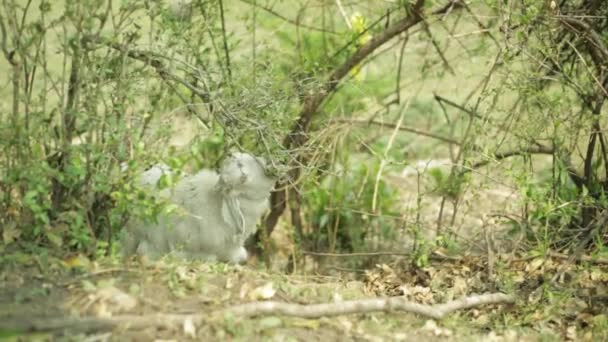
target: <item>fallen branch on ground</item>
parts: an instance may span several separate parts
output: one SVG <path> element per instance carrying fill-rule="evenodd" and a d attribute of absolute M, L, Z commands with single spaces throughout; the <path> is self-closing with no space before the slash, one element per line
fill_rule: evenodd
<path fill-rule="evenodd" d="M 549 252 L 545 255 L 533 255 L 515 259 L 511 261 L 520 262 L 525 262 L 533 259 L 546 257 L 548 258 L 552 258 L 565 260 L 569 260 L 572 256 L 570 255 L 554 252 Z M 587 255 L 582 255 L 578 256 L 574 256 L 572 261 L 581 262 L 586 262 L 594 264 L 608 265 L 608 258 L 604 258 Z"/>
<path fill-rule="evenodd" d="M 365 257 L 388 256 L 402 256 L 411 257 L 413 253 L 403 252 L 380 251 L 378 252 L 366 252 L 344 253 L 315 252 L 311 251 L 302 251 L 302 254 L 307 255 L 325 257 Z M 434 251 L 428 256 L 432 259 L 443 261 L 461 261 L 461 258 L 448 256 L 438 252 Z"/>
<path fill-rule="evenodd" d="M 414 313 L 430 318 L 438 320 L 455 311 L 488 304 L 514 303 L 514 296 L 500 293 L 494 293 L 465 297 L 442 304 L 430 305 L 421 304 L 408 301 L 401 297 L 394 297 L 354 300 L 331 303 L 315 304 L 306 305 L 267 301 L 236 305 L 224 310 L 237 316 L 254 317 L 264 315 L 283 315 L 304 318 L 316 318 L 349 314 L 358 314 L 376 312 L 391 312 L 400 311 Z"/>
<path fill-rule="evenodd" d="M 365 299 L 328 303 L 304 305 L 272 301 L 265 301 L 234 305 L 216 312 L 201 314 L 176 314 L 164 313 L 140 316 L 136 315 L 120 315 L 104 318 L 93 317 L 73 318 L 48 318 L 18 317 L 0 320 L 0 331 L 38 332 L 43 331 L 50 332 L 54 331 L 89 332 L 109 330 L 119 327 L 130 329 L 141 329 L 154 326 L 165 328 L 172 328 L 182 326 L 188 321 L 197 325 L 212 317 L 221 317 L 225 314 L 230 314 L 242 317 L 256 317 L 268 315 L 281 315 L 304 318 L 316 318 L 349 314 L 360 314 L 376 312 L 408 312 L 438 320 L 455 311 L 472 308 L 477 306 L 491 304 L 510 304 L 515 302 L 515 296 L 499 293 L 465 297 L 442 304 L 426 305 L 408 301 L 401 297 L 396 297 Z"/>

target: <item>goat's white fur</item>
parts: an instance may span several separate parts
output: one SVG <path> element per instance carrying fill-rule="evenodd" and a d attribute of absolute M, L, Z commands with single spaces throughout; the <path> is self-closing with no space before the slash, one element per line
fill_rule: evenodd
<path fill-rule="evenodd" d="M 124 256 L 138 254 L 155 260 L 168 253 L 172 253 L 181 258 L 238 263 L 246 261 L 247 253 L 243 245 L 246 239 L 255 232 L 257 222 L 264 211 L 268 209 L 268 197 L 276 180 L 264 174 L 264 160 L 245 153 L 235 153 L 223 162 L 218 172 L 207 170 L 203 170 L 178 182 L 173 188 L 160 191 L 160 197 L 167 199 L 181 209 L 175 214 L 158 217 L 158 224 L 150 223 L 146 224 L 142 220 L 134 219 L 128 223 L 122 238 L 122 251 Z M 165 165 L 158 165 L 142 174 L 139 181 L 142 186 L 153 187 L 162 174 L 169 171 Z"/>
<path fill-rule="evenodd" d="M 165 174 L 171 174 L 172 172 L 170 167 L 163 163 L 155 165 L 141 174 L 138 181 L 141 186 L 150 188 L 155 186 L 160 178 Z"/>

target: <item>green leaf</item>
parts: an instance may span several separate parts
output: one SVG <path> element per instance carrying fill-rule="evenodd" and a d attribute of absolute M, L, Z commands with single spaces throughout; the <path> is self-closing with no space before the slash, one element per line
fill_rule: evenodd
<path fill-rule="evenodd" d="M 59 236 L 52 232 L 46 232 L 46 236 L 51 243 L 52 244 L 56 247 L 62 247 L 63 243 L 63 239 Z"/>
<path fill-rule="evenodd" d="M 281 327 L 283 323 L 281 319 L 278 317 L 274 316 L 271 316 L 260 319 L 258 327 L 262 330 L 276 328 L 277 328 Z"/>

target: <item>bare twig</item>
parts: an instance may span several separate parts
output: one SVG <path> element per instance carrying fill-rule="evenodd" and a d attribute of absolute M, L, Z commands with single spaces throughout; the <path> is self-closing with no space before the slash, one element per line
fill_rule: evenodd
<path fill-rule="evenodd" d="M 250 5 L 256 7 L 281 20 L 293 25 L 311 30 L 316 31 L 332 34 L 338 34 L 338 32 L 333 31 L 326 28 L 320 28 L 309 25 L 303 24 L 299 21 L 288 18 L 284 16 L 270 8 L 261 5 L 252 0 L 240 0 L 240 1 Z"/>
<path fill-rule="evenodd" d="M 63 318 L 38 318 L 28 317 L 27 319 L 19 318 L 2 320 L 0 323 L 0 329 L 5 330 L 25 332 L 38 332 L 69 331 L 72 333 L 77 333 L 107 331 L 122 326 L 129 329 L 136 330 L 153 326 L 157 327 L 170 328 L 181 325 L 193 316 L 184 314 L 156 314 L 143 316 L 131 315 L 123 315 L 104 318 L 98 317 L 89 317 L 75 318 L 71 317 Z M 201 315 L 196 315 L 192 321 L 199 324 L 202 320 Z"/>
<path fill-rule="evenodd" d="M 453 139 L 430 132 L 424 131 L 414 128 L 407 126 L 402 125 L 398 127 L 399 130 L 431 138 L 442 141 L 447 143 L 456 145 L 460 145 L 460 142 Z M 396 128 L 397 126 L 391 123 L 383 122 L 372 120 L 344 119 L 335 119 L 334 121 L 342 123 L 354 124 L 361 125 L 373 125 L 386 127 L 391 128 Z"/>
<path fill-rule="evenodd" d="M 440 57 L 445 67 L 452 75 L 456 74 L 453 68 L 450 64 L 444 53 L 441 49 L 437 41 L 431 31 L 430 28 L 429 24 L 424 19 L 423 22 L 423 26 L 424 30 L 427 34 L 431 42 L 437 53 Z"/>
<path fill-rule="evenodd" d="M 573 254 L 569 255 L 561 253 L 549 251 L 545 254 L 539 255 L 535 254 L 517 258 L 510 259 L 508 263 L 519 262 L 527 262 L 534 259 L 539 258 L 549 258 L 565 260 L 569 262 L 585 262 L 593 264 L 608 265 L 608 258 L 595 257 L 588 255 L 579 255 Z"/>
<path fill-rule="evenodd" d="M 479 161 L 475 163 L 468 168 L 464 169 L 463 172 L 468 172 L 474 169 L 479 168 L 488 164 L 492 161 L 496 161 L 504 159 L 511 157 L 532 154 L 546 154 L 553 155 L 555 151 L 552 147 L 545 146 L 541 145 L 542 146 L 533 146 L 520 149 L 516 150 L 511 150 L 503 152 L 498 152 L 493 155 L 493 160 L 487 160 Z"/>
<path fill-rule="evenodd" d="M 394 127 L 393 131 L 390 137 L 388 142 L 376 176 L 373 195 L 372 200 L 372 212 L 376 213 L 377 203 L 377 198 L 379 186 L 383 170 L 386 166 L 389 155 L 389 152 L 392 147 L 394 141 L 398 131 L 402 124 L 405 112 L 409 106 L 409 99 L 403 108 L 402 108 L 400 117 L 397 123 Z"/>
<path fill-rule="evenodd" d="M 448 180 L 449 184 L 453 184 L 454 181 L 459 181 L 459 178 L 463 176 L 462 168 L 465 164 L 467 155 L 469 149 L 465 148 L 470 142 L 475 140 L 475 138 L 472 134 L 473 124 L 476 117 L 474 114 L 478 112 L 482 97 L 480 95 L 477 100 L 476 104 L 472 110 L 468 111 L 463 108 L 461 109 L 470 114 L 470 117 L 461 140 L 461 147 L 453 160 L 454 165 L 452 166 Z M 449 192 L 443 194 L 437 220 L 437 226 L 436 233 L 438 236 L 441 234 L 443 217 L 444 206 L 448 197 L 451 197 L 453 208 L 451 222 L 451 226 L 455 222 L 458 211 L 457 209 L 460 202 L 461 189 L 460 188 L 456 194 Z M 483 93 L 487 87 L 493 74 L 496 71 L 500 57 L 500 53 L 496 55 L 496 56 L 491 67 L 481 84 L 481 93 Z"/>
<path fill-rule="evenodd" d="M 226 32 L 225 21 L 225 16 L 224 11 L 223 0 L 219 0 L 219 5 L 221 24 L 222 37 L 223 41 L 223 46 L 227 71 L 228 79 L 229 83 L 232 84 L 232 74 L 230 58 L 230 54 L 228 46 L 228 40 Z"/>
<path fill-rule="evenodd" d="M 401 99 L 401 88 L 401 76 L 403 65 L 404 58 L 405 48 L 409 40 L 409 34 L 406 33 L 406 35 L 402 42 L 400 50 L 399 58 L 399 62 L 397 67 L 396 82 L 395 87 L 396 103 L 399 104 Z"/>
<path fill-rule="evenodd" d="M 209 93 L 195 86 L 183 78 L 169 71 L 166 65 L 161 61 L 161 57 L 152 52 L 143 50 L 129 49 L 126 53 L 128 57 L 142 62 L 154 68 L 159 75 L 164 79 L 174 81 L 187 88 L 204 102 L 208 102 L 211 100 Z M 118 51 L 122 51 L 124 49 L 121 45 L 114 43 L 104 43 L 108 46 Z M 89 41 L 104 44 L 92 36 L 85 38 L 85 42 Z"/>
<path fill-rule="evenodd" d="M 256 12 L 257 2 L 254 0 L 251 4 L 252 18 L 252 26 L 251 33 L 252 37 L 251 42 L 251 51 L 252 53 L 251 58 L 251 62 L 252 68 L 251 72 L 253 84 L 257 83 L 256 76 L 257 52 L 257 10 Z M 300 26 L 296 26 L 297 28 Z"/>
<path fill-rule="evenodd" d="M 352 29 L 352 25 L 340 0 L 335 0 L 336 6 L 338 7 L 339 11 L 343 18 L 346 24 L 349 29 Z"/>
<path fill-rule="evenodd" d="M 7 61 L 11 62 L 10 54 L 7 45 L 8 37 L 5 23 L 3 18 L 1 14 L 0 17 L 0 48 L 2 51 Z"/>
<path fill-rule="evenodd" d="M 608 55 L 608 49 L 604 43 L 602 37 L 595 30 L 582 20 L 575 19 L 571 17 L 565 17 L 565 16 L 558 19 L 564 24 L 566 28 L 577 33 L 582 33 L 584 39 L 585 39 L 592 44 L 590 46 L 597 50 L 597 52 L 603 56 L 604 62 Z"/>
<path fill-rule="evenodd" d="M 588 262 L 594 264 L 599 264 L 608 265 L 608 260 L 607 258 L 603 258 L 595 257 L 587 255 L 581 255 L 577 256 L 576 254 L 571 254 L 573 255 L 569 256 L 565 254 L 554 252 L 549 252 L 549 257 L 557 259 L 561 259 L 571 261 L 584 262 Z"/>
<path fill-rule="evenodd" d="M 471 109 L 469 109 L 455 102 L 437 94 L 434 94 L 434 98 L 440 103 L 445 103 L 464 112 L 470 116 L 479 119 L 486 120 L 486 118 L 482 116 L 478 113 L 475 111 Z"/>
<path fill-rule="evenodd" d="M 413 313 L 433 319 L 441 319 L 452 312 L 488 304 L 511 304 L 515 302 L 515 296 L 499 293 L 494 293 L 460 298 L 443 304 L 427 305 L 407 301 L 402 297 L 394 297 L 354 300 L 330 303 L 303 305 L 269 301 L 263 302 L 258 302 L 236 305 L 224 310 L 238 316 L 253 317 L 271 314 L 275 315 L 279 314 L 289 316 L 305 318 L 316 318 L 349 314 L 357 314 L 375 312 L 390 312 L 401 311 Z"/>
<path fill-rule="evenodd" d="M 487 35 L 493 40 L 497 47 L 501 45 L 498 41 L 490 31 L 485 24 L 482 23 L 478 16 L 475 12 L 471 10 L 470 6 L 465 2 L 467 1 L 458 1 L 458 4 L 465 8 L 467 12 L 473 19 L 478 25 L 481 29 L 480 32 L 481 32 Z"/>
<path fill-rule="evenodd" d="M 323 257 L 345 258 L 356 257 L 365 257 L 388 256 L 400 256 L 411 257 L 413 253 L 403 252 L 382 251 L 374 252 L 367 252 L 345 253 L 332 253 L 324 252 L 302 251 L 302 254 L 307 255 Z M 448 256 L 434 251 L 429 256 L 428 258 L 443 261 L 461 261 L 461 258 Z"/>

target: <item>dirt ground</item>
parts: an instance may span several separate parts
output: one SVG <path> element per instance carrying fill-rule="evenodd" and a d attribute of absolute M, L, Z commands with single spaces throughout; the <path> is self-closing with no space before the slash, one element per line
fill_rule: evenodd
<path fill-rule="evenodd" d="M 473 330 L 463 330 L 456 327 L 441 327 L 434 323 L 407 313 L 376 313 L 317 319 L 308 319 L 268 316 L 252 319 L 241 319 L 237 317 L 213 317 L 212 313 L 217 312 L 230 305 L 267 298 L 279 301 L 301 303 L 328 302 L 368 297 L 361 281 L 344 281 L 336 278 L 316 276 L 289 276 L 269 273 L 247 266 L 159 263 L 145 266 L 140 263 L 121 265 L 91 263 L 84 265 L 68 265 L 61 259 L 46 260 L 52 265 L 51 270 L 44 274 L 40 272 L 41 258 L 22 256 L 21 260 L 6 262 L 0 275 L 2 286 L 0 293 L 0 331 L 5 340 L 35 339 L 42 340 L 134 341 L 199 339 L 204 340 L 273 340 L 282 341 L 403 340 L 486 339 L 489 335 Z M 129 317 L 139 317 L 154 320 L 156 314 L 179 315 L 185 319 L 181 324 L 152 324 L 131 329 Z M 103 319 L 125 317 L 124 321 L 110 332 Z M 186 323 L 188 315 L 203 314 L 203 319 L 195 323 Z M 45 330 L 32 335 L 24 332 L 38 329 Z M 84 317 L 95 317 L 99 322 L 87 321 Z"/>
<path fill-rule="evenodd" d="M 34 256 L 4 249 L 0 272 L 0 339 L 4 341 L 125 341 L 180 340 L 347 341 L 411 341 L 532 341 L 552 339 L 591 340 L 598 334 L 594 319 L 605 316 L 606 303 L 594 301 L 587 290 L 607 291 L 608 277 L 602 268 L 588 274 L 573 266 L 566 267 L 559 259 L 547 258 L 505 261 L 499 255 L 493 277 L 482 258 L 472 257 L 451 260 L 436 253 L 430 266 L 416 269 L 402 259 L 380 264 L 360 277 L 345 276 L 293 275 L 267 271 L 262 265 L 231 266 L 224 264 L 186 263 L 167 259 L 156 263 L 136 260 L 126 263 L 108 259 L 92 261 L 80 256 L 58 258 L 41 255 Z M 356 299 L 401 296 L 421 304 L 439 304 L 464 295 L 489 292 L 493 286 L 508 283 L 505 271 L 500 268 L 508 264 L 513 274 L 512 281 L 517 300 L 515 304 L 488 305 L 466 310 L 459 310 L 438 321 L 407 312 L 371 312 L 310 319 L 269 314 L 246 318 L 230 314 L 226 310 L 238 304 L 269 300 L 296 304 L 335 303 Z M 537 293 L 543 289 L 541 274 L 555 272 L 559 269 L 566 270 L 568 284 L 576 284 L 582 294 L 559 300 Z"/>

